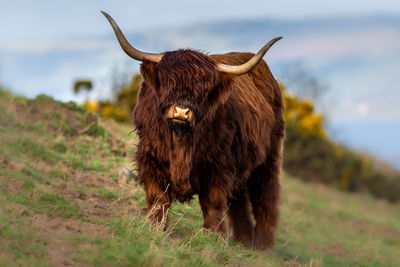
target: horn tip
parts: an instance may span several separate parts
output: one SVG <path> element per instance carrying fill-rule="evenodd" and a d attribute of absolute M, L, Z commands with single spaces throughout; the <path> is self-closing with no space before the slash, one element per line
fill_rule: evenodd
<path fill-rule="evenodd" d="M 108 15 L 109 17 L 108 13 L 104 12 L 106 11 L 101 10 L 100 11 L 103 15 L 107 17 Z"/>

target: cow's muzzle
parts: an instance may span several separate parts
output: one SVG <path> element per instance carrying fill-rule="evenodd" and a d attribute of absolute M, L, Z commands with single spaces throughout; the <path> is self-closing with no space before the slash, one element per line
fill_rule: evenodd
<path fill-rule="evenodd" d="M 166 118 L 172 122 L 175 123 L 180 123 L 184 124 L 188 123 L 191 125 L 193 124 L 193 120 L 194 120 L 193 116 L 193 112 L 187 107 L 180 105 L 172 105 L 168 110 L 166 114 Z"/>

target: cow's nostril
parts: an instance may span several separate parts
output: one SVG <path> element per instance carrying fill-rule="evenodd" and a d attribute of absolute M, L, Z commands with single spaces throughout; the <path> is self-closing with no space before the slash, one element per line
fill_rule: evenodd
<path fill-rule="evenodd" d="M 189 108 L 176 106 L 174 108 L 174 117 L 186 119 L 188 118 Z"/>

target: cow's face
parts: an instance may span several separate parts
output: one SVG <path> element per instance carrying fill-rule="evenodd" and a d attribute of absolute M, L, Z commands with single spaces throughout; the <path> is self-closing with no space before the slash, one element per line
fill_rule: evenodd
<path fill-rule="evenodd" d="M 143 63 L 141 70 L 144 79 L 155 89 L 156 103 L 158 111 L 165 121 L 177 134 L 181 135 L 193 132 L 195 126 L 199 124 L 205 117 L 214 115 L 217 106 L 225 101 L 229 95 L 230 90 L 229 81 L 231 78 L 227 74 L 217 71 L 213 60 L 202 53 L 190 50 L 179 50 L 165 53 L 161 61 L 157 63 Z"/>

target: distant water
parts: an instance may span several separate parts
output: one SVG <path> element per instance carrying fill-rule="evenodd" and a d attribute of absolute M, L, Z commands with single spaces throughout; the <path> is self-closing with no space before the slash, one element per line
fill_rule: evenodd
<path fill-rule="evenodd" d="M 399 120 L 381 121 L 337 122 L 329 122 L 328 129 L 329 133 L 333 140 L 340 142 L 351 148 L 358 150 L 367 152 L 390 163 L 394 167 L 400 170 L 400 118 Z"/>

